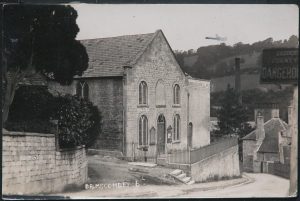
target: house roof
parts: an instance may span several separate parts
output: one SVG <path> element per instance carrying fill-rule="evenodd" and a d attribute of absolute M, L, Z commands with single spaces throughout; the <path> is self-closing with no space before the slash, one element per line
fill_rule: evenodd
<path fill-rule="evenodd" d="M 258 152 L 262 152 L 277 153 L 278 151 L 278 132 L 288 129 L 288 125 L 284 121 L 279 118 L 273 118 L 264 123 L 265 137 L 258 151 Z M 256 140 L 256 130 L 254 130 L 243 138 L 243 140 Z"/>
<path fill-rule="evenodd" d="M 129 66 L 136 61 L 145 50 L 160 30 L 159 30 L 154 33 L 143 34 L 133 35 L 129 35 L 114 37 L 93 39 L 83 40 L 80 41 L 86 48 L 87 53 L 89 57 L 89 64 L 88 68 L 81 77 L 102 77 L 119 76 L 123 76 L 124 70 L 124 66 Z"/>
<path fill-rule="evenodd" d="M 28 76 L 26 76 L 22 79 L 23 80 L 19 82 L 18 85 L 27 85 L 42 86 L 46 86 L 47 84 L 47 82 L 44 76 L 39 73 L 36 73 Z M 9 71 L 7 74 L 8 79 L 10 79 L 12 75 L 11 74 Z"/>

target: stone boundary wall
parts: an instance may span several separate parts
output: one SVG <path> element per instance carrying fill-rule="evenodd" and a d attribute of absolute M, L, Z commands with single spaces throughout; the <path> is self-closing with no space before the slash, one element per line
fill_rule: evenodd
<path fill-rule="evenodd" d="M 288 164 L 283 164 L 276 162 L 278 163 L 274 162 L 276 163 L 271 162 L 267 162 L 267 173 L 275 175 L 288 179 L 290 179 L 290 165 Z"/>
<path fill-rule="evenodd" d="M 191 170 L 190 174 L 193 180 L 197 182 L 204 182 L 210 180 L 219 180 L 225 178 L 231 178 L 240 176 L 239 157 L 238 149 L 238 145 L 236 145 L 221 152 L 213 155 L 193 164 L 191 164 Z"/>
<path fill-rule="evenodd" d="M 59 192 L 63 191 L 68 186 L 82 186 L 87 180 L 87 162 L 86 151 L 83 146 L 72 149 L 57 149 L 55 145 L 55 135 L 53 134 L 30 133 L 3 131 L 2 171 L 2 193 L 7 195 L 12 194 L 26 195 L 27 194 L 39 194 Z"/>

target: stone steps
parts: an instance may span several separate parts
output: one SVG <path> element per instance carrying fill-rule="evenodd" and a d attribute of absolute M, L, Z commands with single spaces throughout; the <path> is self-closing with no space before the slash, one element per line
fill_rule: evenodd
<path fill-rule="evenodd" d="M 186 173 L 185 173 L 181 170 L 179 169 L 177 169 L 168 174 L 170 175 L 183 183 L 187 184 L 188 185 L 194 184 L 196 182 L 192 180 L 191 177 L 187 177 Z"/>

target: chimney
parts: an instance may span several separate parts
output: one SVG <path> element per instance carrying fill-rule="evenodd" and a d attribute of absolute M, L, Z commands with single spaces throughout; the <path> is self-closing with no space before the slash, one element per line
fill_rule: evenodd
<path fill-rule="evenodd" d="M 264 122 L 264 117 L 259 113 L 257 117 L 257 122 L 256 129 L 255 133 L 256 131 L 256 140 L 263 140 L 265 137 Z"/>
<path fill-rule="evenodd" d="M 291 127 L 292 123 L 292 106 L 288 106 L 288 125 L 290 125 Z"/>
<path fill-rule="evenodd" d="M 239 97 L 238 100 L 239 98 L 239 103 L 242 104 L 241 89 L 240 73 L 240 58 L 236 57 L 238 58 L 235 58 L 235 89 L 237 92 Z"/>

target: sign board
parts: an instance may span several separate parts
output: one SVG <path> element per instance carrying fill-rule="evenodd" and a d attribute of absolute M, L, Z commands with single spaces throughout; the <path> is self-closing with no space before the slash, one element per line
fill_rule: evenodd
<path fill-rule="evenodd" d="M 262 66 L 260 78 L 260 83 L 263 84 L 296 84 L 298 81 L 298 48 L 274 48 L 270 49 L 267 49 L 263 50 Z"/>

